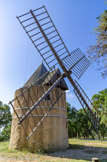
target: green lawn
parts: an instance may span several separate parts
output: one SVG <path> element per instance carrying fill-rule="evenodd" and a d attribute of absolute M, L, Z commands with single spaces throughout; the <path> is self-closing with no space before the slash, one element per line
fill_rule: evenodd
<path fill-rule="evenodd" d="M 61 151 L 53 153 L 40 153 L 42 152 L 36 153 L 32 153 L 25 150 L 21 151 L 16 151 L 18 150 L 12 151 L 8 150 L 8 148 L 9 142 L 0 142 L 0 162 L 7 162 L 5 161 L 15 162 L 20 161 L 18 162 L 29 161 L 33 161 L 37 162 L 41 161 L 48 162 L 52 161 L 53 162 L 55 161 L 60 162 L 64 161 L 69 162 L 87 162 L 91 161 L 92 157 L 99 157 L 100 161 L 103 162 L 107 162 L 107 141 L 101 141 L 91 140 L 73 139 L 69 139 L 69 143 L 70 145 L 69 149 L 65 150 L 66 151 Z"/>

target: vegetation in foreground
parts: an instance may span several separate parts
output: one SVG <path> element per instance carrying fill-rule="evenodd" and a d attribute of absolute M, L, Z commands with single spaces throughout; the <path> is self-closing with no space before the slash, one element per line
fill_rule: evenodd
<path fill-rule="evenodd" d="M 65 161 L 70 162 L 68 161 L 75 162 L 87 162 L 91 161 L 92 157 L 98 157 L 101 161 L 102 162 L 107 162 L 107 141 L 99 141 L 93 140 L 75 139 L 69 139 L 69 142 L 70 146 L 68 150 L 52 153 L 48 153 L 38 152 L 32 153 L 25 150 L 21 151 L 16 150 L 12 151 L 8 150 L 8 148 L 9 142 L 0 142 L 0 161 L 2 162 L 2 160 L 6 161 L 7 160 L 12 160 L 12 162 L 21 160 L 32 161 L 46 161 L 44 162 L 56 161 L 60 162 Z"/>

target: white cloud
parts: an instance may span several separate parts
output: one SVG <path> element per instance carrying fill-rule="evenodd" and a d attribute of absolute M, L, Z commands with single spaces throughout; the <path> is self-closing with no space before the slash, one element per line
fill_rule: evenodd
<path fill-rule="evenodd" d="M 67 92 L 66 94 L 67 98 L 72 99 L 74 98 L 74 95 L 71 93 Z"/>

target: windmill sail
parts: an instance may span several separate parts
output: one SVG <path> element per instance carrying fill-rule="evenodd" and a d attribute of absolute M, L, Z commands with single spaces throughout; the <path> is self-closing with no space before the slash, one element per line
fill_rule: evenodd
<path fill-rule="evenodd" d="M 42 57 L 43 59 L 46 63 L 50 70 L 53 66 L 54 66 L 58 64 L 58 63 L 54 55 L 52 50 L 51 50 L 50 46 L 47 42 L 48 39 L 48 41 L 58 54 L 61 60 L 62 59 L 66 56 L 70 54 L 67 49 L 55 26 L 52 21 L 45 7 L 46 6 L 44 6 L 40 8 L 35 10 L 30 10 L 30 12 L 25 14 L 18 17 L 17 17 L 19 21 L 23 27 L 28 36 L 31 40 L 34 45 L 35 46 Z"/>
<path fill-rule="evenodd" d="M 18 17 L 17 17 L 22 26 L 27 34 L 31 41 L 38 51 L 49 68 L 50 69 L 55 66 L 58 65 L 61 61 L 62 59 L 62 67 L 64 63 L 64 65 L 67 69 L 69 68 L 80 59 L 82 59 L 81 60 L 78 65 L 75 66 L 72 70 L 72 71 L 77 78 L 80 78 L 84 72 L 88 67 L 90 64 L 90 63 L 80 49 L 77 49 L 71 53 L 69 53 L 69 52 L 61 37 L 56 28 L 45 7 L 46 6 L 44 6 L 40 8 L 35 10 L 29 10 L 31 11 L 27 13 Z"/>
<path fill-rule="evenodd" d="M 24 121 L 32 114 L 34 110 L 37 110 L 37 107 L 41 105 L 41 104 L 48 95 L 51 92 L 56 88 L 54 87 L 59 87 L 61 86 L 61 82 L 66 76 L 74 88 L 74 92 L 76 95 L 81 104 L 89 118 L 93 126 L 94 130 L 98 133 L 98 118 L 91 108 L 90 101 L 88 97 L 78 83 L 72 79 L 71 74 L 72 76 L 72 73 L 79 79 L 88 67 L 90 63 L 86 57 L 80 49 L 77 49 L 71 53 L 68 50 L 64 43 L 55 26 L 46 9 L 45 6 L 42 7 L 35 10 L 31 10 L 27 13 L 18 17 L 17 18 L 27 34 L 31 41 L 38 51 L 48 67 L 50 69 L 48 73 L 44 74 L 45 75 L 49 74 L 48 76 L 42 84 L 44 85 L 48 85 L 49 86 L 47 89 L 45 88 L 43 93 L 42 94 L 38 99 L 36 103 L 34 103 L 32 98 L 31 97 L 29 93 L 29 95 L 32 101 L 32 106 L 26 112 L 25 111 L 23 116 L 19 117 L 15 109 L 14 110 L 19 120 L 19 124 L 23 124 Z M 42 122 L 46 117 L 53 106 L 57 101 L 56 99 L 53 103 L 51 103 L 46 111 L 37 123 L 35 127 L 31 129 L 31 134 L 27 136 L 29 138 L 40 125 Z M 64 72 L 56 77 L 55 76 L 54 82 L 50 81 L 50 85 L 48 84 L 47 79 L 50 80 L 50 75 L 54 72 L 53 68 L 57 69 L 56 68 L 58 64 L 63 71 Z M 36 82 L 34 82 L 34 84 L 22 91 L 18 97 L 14 98 L 19 102 L 18 98 L 21 94 L 23 97 L 26 103 L 27 102 L 25 98 L 24 93 L 32 88 L 32 86 L 36 84 Z M 62 95 L 57 92 L 58 98 L 57 96 L 58 101 L 59 99 Z M 21 107 L 21 103 L 19 103 L 20 105 Z M 10 103 L 12 104 L 13 101 Z"/>
<path fill-rule="evenodd" d="M 88 117 L 90 121 L 91 122 L 94 129 L 97 134 L 98 134 L 99 122 L 99 114 L 97 112 L 96 108 L 95 108 L 90 100 L 84 91 L 81 87 L 75 79 L 74 83 L 75 81 L 76 87 L 78 87 L 78 89 L 76 88 L 73 89 L 75 90 L 73 90 L 79 101 Z M 82 93 L 79 93 L 80 92 Z"/>

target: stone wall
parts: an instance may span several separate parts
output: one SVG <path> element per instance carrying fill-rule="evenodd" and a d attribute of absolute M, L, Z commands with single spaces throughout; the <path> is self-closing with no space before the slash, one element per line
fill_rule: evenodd
<path fill-rule="evenodd" d="M 31 112 L 33 113 L 29 115 L 23 122 L 23 126 L 22 126 L 18 124 L 18 120 L 15 113 L 13 111 L 13 117 L 12 122 L 11 133 L 10 144 L 9 149 L 13 150 L 14 149 L 26 149 L 33 150 L 33 151 L 42 149 L 44 150 L 51 151 L 55 151 L 61 149 L 66 149 L 68 146 L 68 138 L 67 119 L 66 100 L 65 92 L 62 90 L 58 88 L 54 88 L 54 89 L 50 94 L 50 96 L 51 100 L 46 100 L 42 101 L 38 107 Z M 25 98 L 22 97 L 24 96 L 20 96 L 19 98 L 21 105 L 15 100 L 14 106 L 19 116 L 23 116 L 29 109 L 33 104 L 34 101 L 34 103 L 40 98 L 43 93 L 43 86 L 35 86 L 32 88 L 24 94 Z M 48 115 L 30 138 L 28 141 L 26 138 L 32 131 L 31 126 L 33 129 L 42 118 L 49 108 L 55 101 L 58 96 L 58 92 L 63 94 L 56 104 L 55 104 L 53 108 L 49 113 Z M 15 94 L 16 97 L 23 89 L 22 88 L 18 90 L 17 90 Z M 45 90 L 46 90 L 50 87 L 45 86 Z M 32 97 L 33 101 L 31 100 L 30 96 Z M 23 109 L 22 111 L 20 107 L 24 108 Z M 28 102 L 28 105 L 25 103 Z"/>

